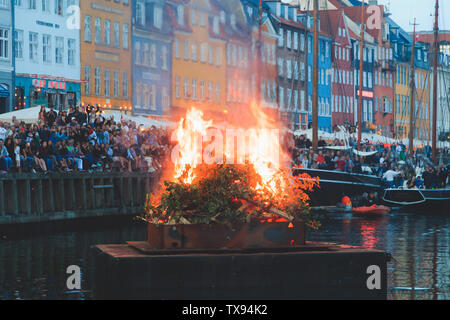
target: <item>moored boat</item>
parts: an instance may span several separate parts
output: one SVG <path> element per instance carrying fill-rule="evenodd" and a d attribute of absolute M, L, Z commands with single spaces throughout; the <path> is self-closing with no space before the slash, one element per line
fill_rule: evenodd
<path fill-rule="evenodd" d="M 450 188 L 445 188 L 443 189 L 386 189 L 383 194 L 382 199 L 384 203 L 390 206 L 397 206 L 414 211 L 418 211 L 423 213 L 427 213 L 431 212 L 436 213 L 440 213 L 448 215 L 450 214 Z"/>
<path fill-rule="evenodd" d="M 381 205 L 374 205 L 372 206 L 367 206 L 357 207 L 352 209 L 352 213 L 355 215 L 372 216 L 380 216 L 386 214 L 388 214 L 391 210 L 389 207 Z"/>
<path fill-rule="evenodd" d="M 306 173 L 312 178 L 319 177 L 319 188 L 310 194 L 311 200 L 311 204 L 314 206 L 323 206 L 334 205 L 340 202 L 344 196 L 352 197 L 359 196 L 364 192 L 378 192 L 380 195 L 383 190 L 382 187 L 381 179 L 375 175 L 371 175 L 350 173 L 334 170 L 311 169 L 305 168 L 301 168 L 295 170 L 294 174 Z"/>

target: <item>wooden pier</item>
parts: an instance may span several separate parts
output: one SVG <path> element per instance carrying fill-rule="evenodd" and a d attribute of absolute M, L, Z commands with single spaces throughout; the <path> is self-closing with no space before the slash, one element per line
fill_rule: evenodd
<path fill-rule="evenodd" d="M 149 173 L 110 173 L 97 172 L 93 173 L 52 173 L 47 175 L 35 174 L 11 174 L 0 176 L 0 225 L 40 222 L 71 219 L 141 213 L 145 204 L 146 194 L 150 192 L 155 176 Z"/>

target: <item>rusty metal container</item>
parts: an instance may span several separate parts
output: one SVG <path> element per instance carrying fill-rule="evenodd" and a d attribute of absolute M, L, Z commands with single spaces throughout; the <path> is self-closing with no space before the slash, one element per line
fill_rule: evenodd
<path fill-rule="evenodd" d="M 162 225 L 148 224 L 148 237 L 147 241 L 151 248 L 158 249 L 242 249 L 275 248 L 303 245 L 305 244 L 305 228 L 303 220 L 293 222 L 266 222 L 236 223 L 231 226 L 222 224 L 192 224 Z"/>

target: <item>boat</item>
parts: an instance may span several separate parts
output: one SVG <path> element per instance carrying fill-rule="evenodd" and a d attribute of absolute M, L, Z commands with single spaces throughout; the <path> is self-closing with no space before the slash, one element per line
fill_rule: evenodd
<path fill-rule="evenodd" d="M 353 215 L 370 216 L 380 216 L 386 214 L 387 214 L 392 210 L 388 207 L 383 205 L 375 205 L 371 206 L 365 206 L 353 208 L 352 211 Z"/>
<path fill-rule="evenodd" d="M 386 189 L 383 194 L 382 199 L 385 204 L 391 206 L 398 206 L 410 211 L 418 211 L 422 213 L 440 213 L 448 215 L 450 214 L 450 188 L 443 189 Z"/>
<path fill-rule="evenodd" d="M 306 173 L 312 178 L 319 177 L 319 187 L 314 189 L 309 195 L 311 199 L 311 206 L 330 206 L 340 202 L 344 196 L 352 197 L 359 196 L 364 192 L 376 192 L 381 195 L 383 191 L 381 178 L 373 175 L 350 173 L 334 170 L 313 169 L 305 168 L 296 168 L 293 173 L 295 175 L 302 173 Z"/>

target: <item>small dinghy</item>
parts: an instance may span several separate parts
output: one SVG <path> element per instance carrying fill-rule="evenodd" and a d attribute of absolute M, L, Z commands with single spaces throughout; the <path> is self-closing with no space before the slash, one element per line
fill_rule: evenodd
<path fill-rule="evenodd" d="M 372 216 L 383 215 L 389 213 L 391 209 L 388 207 L 381 205 L 374 205 L 372 206 L 365 206 L 354 208 L 352 209 L 352 213 L 355 215 L 368 215 Z"/>

